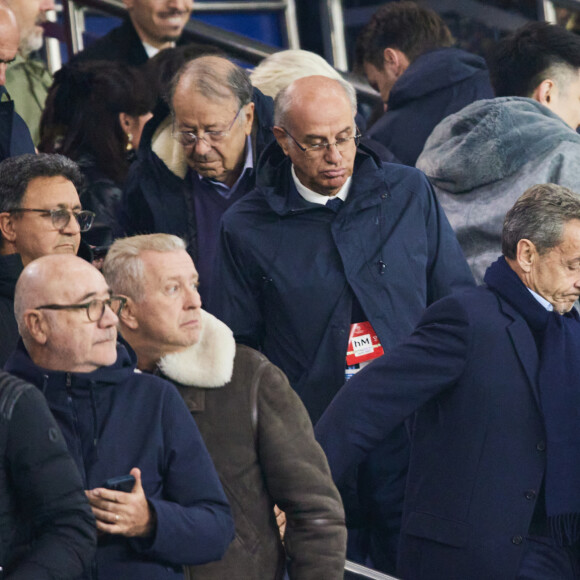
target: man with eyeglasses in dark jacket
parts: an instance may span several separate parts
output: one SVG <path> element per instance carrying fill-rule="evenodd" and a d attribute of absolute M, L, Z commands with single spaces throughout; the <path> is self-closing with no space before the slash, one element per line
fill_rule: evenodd
<path fill-rule="evenodd" d="M 93 212 L 82 210 L 79 194 L 82 184 L 82 175 L 76 163 L 61 155 L 37 154 L 27 154 L 7 159 L 0 163 L 0 337 L 0 366 L 4 364 L 17 342 L 18 334 L 13 308 L 15 283 L 23 267 L 36 258 L 50 254 L 76 254 L 90 260 L 90 251 L 85 245 L 81 245 L 81 233 L 89 230 L 92 225 L 94 216 Z"/>
<path fill-rule="evenodd" d="M 206 448 L 191 415 L 174 386 L 160 378 L 135 372 L 136 356 L 116 342 L 118 317 L 126 298 L 112 295 L 106 281 L 98 270 L 78 257 L 50 255 L 35 260 L 23 270 L 16 287 L 15 309 L 22 340 L 6 364 L 6 370 L 30 382 L 43 391 L 82 477 L 83 485 L 97 521 L 99 536 L 96 557 L 91 570 L 91 580 L 176 580 L 184 577 L 182 567 L 221 559 L 235 534 L 228 502 Z M 115 489 L 109 480 L 121 477 L 127 484 L 127 488 Z"/>

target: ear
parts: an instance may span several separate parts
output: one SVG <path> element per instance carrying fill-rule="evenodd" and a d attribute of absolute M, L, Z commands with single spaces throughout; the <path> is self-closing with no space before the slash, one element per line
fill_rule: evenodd
<path fill-rule="evenodd" d="M 137 307 L 134 301 L 129 297 L 127 297 L 127 301 L 121 312 L 119 316 L 119 320 L 122 327 L 126 327 L 131 330 L 134 331 L 138 329 L 139 325 L 136 315 L 137 311 Z"/>
<path fill-rule="evenodd" d="M 38 344 L 45 345 L 49 336 L 49 328 L 45 318 L 40 310 L 30 309 L 24 312 L 23 319 L 28 332 L 32 339 Z"/>
<path fill-rule="evenodd" d="M 384 61 L 383 62 L 383 67 L 386 72 L 390 72 L 396 78 L 400 77 L 410 64 L 407 58 L 403 52 L 397 49 L 386 47 L 383 52 Z"/>
<path fill-rule="evenodd" d="M 556 86 L 553 80 L 549 79 L 546 79 L 537 86 L 532 95 L 532 98 L 541 104 L 545 106 L 550 107 L 554 97 L 554 93 L 557 91 Z"/>
<path fill-rule="evenodd" d="M 252 131 L 254 118 L 254 112 L 255 106 L 253 101 L 244 107 L 245 111 L 244 110 L 245 120 L 245 134 L 250 135 Z"/>
<path fill-rule="evenodd" d="M 529 273 L 536 258 L 537 252 L 534 243 L 527 239 L 520 239 L 517 245 L 516 254 L 516 261 L 521 269 L 525 273 Z"/>
<path fill-rule="evenodd" d="M 14 222 L 15 216 L 8 212 L 2 212 L 0 215 L 0 232 L 3 238 L 9 242 L 14 243 L 16 238 L 16 233 L 14 229 Z"/>
<path fill-rule="evenodd" d="M 288 140 L 289 138 L 285 131 L 281 127 L 275 126 L 272 129 L 272 130 L 277 142 L 282 149 L 285 155 L 288 156 L 289 154 Z"/>
<path fill-rule="evenodd" d="M 130 133 L 132 128 L 134 119 L 131 116 L 124 112 L 120 112 L 119 115 L 119 122 L 122 128 L 125 133 Z"/>

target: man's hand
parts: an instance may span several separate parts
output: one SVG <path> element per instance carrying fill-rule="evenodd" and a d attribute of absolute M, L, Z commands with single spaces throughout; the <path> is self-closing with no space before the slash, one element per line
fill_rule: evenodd
<path fill-rule="evenodd" d="M 85 491 L 87 497 L 97 521 L 97 529 L 101 532 L 132 537 L 144 537 L 152 535 L 155 529 L 155 513 L 151 510 L 142 486 L 140 469 L 134 467 L 130 472 L 135 478 L 135 485 L 130 493 L 99 488 Z"/>

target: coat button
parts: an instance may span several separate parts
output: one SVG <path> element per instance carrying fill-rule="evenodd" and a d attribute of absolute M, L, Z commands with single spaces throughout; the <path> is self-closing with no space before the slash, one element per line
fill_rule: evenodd
<path fill-rule="evenodd" d="M 545 441 L 541 441 L 539 442 L 538 442 L 536 447 L 538 451 L 542 452 L 545 451 L 546 447 L 546 445 Z"/>
<path fill-rule="evenodd" d="M 524 495 L 527 500 L 532 500 L 536 498 L 536 494 L 535 490 L 527 490 Z"/>
<path fill-rule="evenodd" d="M 516 545 L 518 545 L 522 544 L 523 540 L 522 536 L 518 535 L 517 535 L 513 537 L 512 538 L 512 543 Z"/>

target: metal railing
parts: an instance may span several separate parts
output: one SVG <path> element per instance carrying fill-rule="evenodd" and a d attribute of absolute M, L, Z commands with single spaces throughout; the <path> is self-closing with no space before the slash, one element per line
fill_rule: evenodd
<path fill-rule="evenodd" d="M 254 66 L 262 60 L 279 49 L 239 34 L 221 29 L 193 18 L 189 21 L 184 30 L 184 35 L 192 41 L 204 44 L 210 44 L 221 49 L 232 58 L 240 60 Z M 83 9 L 90 8 L 106 14 L 118 17 L 126 17 L 127 11 L 121 0 L 63 0 L 64 30 L 64 38 L 70 54 L 78 52 L 82 46 L 82 35 L 84 31 L 84 22 Z M 380 99 L 377 93 L 365 82 L 355 75 L 342 72 L 343 76 L 354 86 L 361 101 L 372 105 L 380 103 Z M 198 9 L 202 2 L 196 1 L 194 5 L 194 14 Z M 60 56 L 55 54 L 55 62 L 60 62 Z M 57 66 L 50 66 L 51 70 L 56 70 Z M 49 52 L 49 62 L 53 60 Z M 59 50 L 57 45 L 54 50 Z M 228 2 L 228 6 L 234 3 Z"/>
<path fill-rule="evenodd" d="M 398 580 L 396 578 L 347 560 L 345 564 L 345 571 L 344 580 L 358 580 L 362 579 L 375 580 Z"/>

